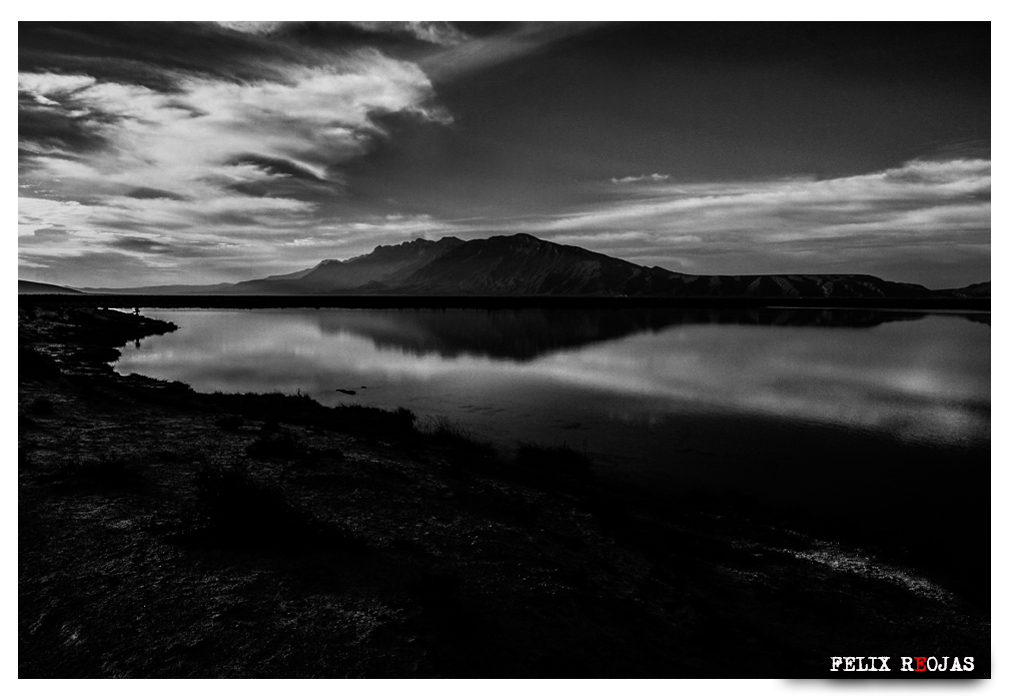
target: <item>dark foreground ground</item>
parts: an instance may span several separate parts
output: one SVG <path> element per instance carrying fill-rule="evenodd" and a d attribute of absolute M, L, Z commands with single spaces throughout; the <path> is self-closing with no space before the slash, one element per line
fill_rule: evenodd
<path fill-rule="evenodd" d="M 974 657 L 975 672 L 946 673 L 947 678 L 990 675 L 990 616 L 979 598 L 965 598 L 870 549 L 817 536 L 741 502 L 699 495 L 664 497 L 597 477 L 583 454 L 530 444 L 500 455 L 448 424 L 419 428 L 408 410 L 392 413 L 358 407 L 325 408 L 302 396 L 197 394 L 182 384 L 116 375 L 108 365 L 132 339 L 173 330 L 170 324 L 111 311 L 49 307 L 19 309 L 19 676 L 24 677 L 789 677 L 829 675 L 830 656 L 893 656 L 890 668 L 899 670 L 899 656 Z"/>

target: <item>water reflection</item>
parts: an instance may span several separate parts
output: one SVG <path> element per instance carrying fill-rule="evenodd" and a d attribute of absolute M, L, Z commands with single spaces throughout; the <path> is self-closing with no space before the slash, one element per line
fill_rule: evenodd
<path fill-rule="evenodd" d="M 813 311 L 755 312 L 471 312 L 322 310 L 194 311 L 148 312 L 179 324 L 180 330 L 125 349 L 116 371 L 186 382 L 199 391 L 254 392 L 302 390 L 326 405 L 357 404 L 390 409 L 405 406 L 421 417 L 450 416 L 477 437 L 508 451 L 521 439 L 585 449 L 601 475 L 640 483 L 658 492 L 737 492 L 760 503 L 802 510 L 875 532 L 916 533 L 931 542 L 938 536 L 975 541 L 986 537 L 990 431 L 990 327 L 955 316 Z"/>
<path fill-rule="evenodd" d="M 467 355 L 516 360 L 530 360 L 555 351 L 582 347 L 592 343 L 617 339 L 644 332 L 656 332 L 672 326 L 710 324 L 761 326 L 868 328 L 891 322 L 918 320 L 926 316 L 922 313 L 827 309 L 658 309 L 620 309 L 560 309 L 487 310 L 455 309 L 320 311 L 309 312 L 322 332 L 328 334 L 348 333 L 370 339 L 378 349 L 395 349 L 418 355 L 434 353 L 450 358 Z M 989 324 L 989 314 L 977 314 L 986 318 Z"/>
<path fill-rule="evenodd" d="M 981 445 L 990 438 L 990 327 L 954 316 L 801 310 L 691 312 L 656 310 L 633 311 L 570 311 L 292 310 L 151 312 L 178 323 L 180 330 L 125 350 L 116 370 L 182 381 L 201 391 L 304 391 L 325 404 L 356 403 L 453 416 L 489 439 L 505 442 L 529 435 L 551 442 L 581 440 L 617 455 L 618 426 L 649 426 L 692 416 L 747 416 L 884 433 L 897 438 L 941 445 Z M 665 439 L 632 431 L 623 440 Z"/>

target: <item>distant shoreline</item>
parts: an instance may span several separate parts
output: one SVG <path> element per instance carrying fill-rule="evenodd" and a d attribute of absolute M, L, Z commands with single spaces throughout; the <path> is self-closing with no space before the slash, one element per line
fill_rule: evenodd
<path fill-rule="evenodd" d="M 495 309 L 549 308 L 554 309 L 691 308 L 799 308 L 952 311 L 991 312 L 991 298 L 914 297 L 906 298 L 867 298 L 661 297 L 517 296 L 393 296 L 371 295 L 167 295 L 108 294 L 18 294 L 19 307 L 56 306 L 134 308 L 229 308 L 233 309 L 274 308 L 397 308 L 437 309 L 454 308 Z"/>

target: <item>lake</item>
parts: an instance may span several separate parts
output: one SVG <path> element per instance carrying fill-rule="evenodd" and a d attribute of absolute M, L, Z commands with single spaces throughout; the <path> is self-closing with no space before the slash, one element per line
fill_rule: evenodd
<path fill-rule="evenodd" d="M 413 410 L 422 422 L 445 415 L 473 434 L 508 451 L 520 440 L 566 445 L 589 453 L 601 473 L 661 490 L 735 492 L 768 504 L 798 508 L 854 523 L 888 523 L 894 536 L 910 525 L 948 537 L 969 527 L 966 514 L 989 515 L 990 451 L 990 315 L 800 309 L 734 310 L 635 309 L 625 310 L 438 310 L 275 309 L 269 310 L 145 310 L 145 315 L 174 321 L 180 330 L 126 347 L 115 370 L 186 383 L 201 392 L 304 392 L 326 405 L 355 404 Z"/>

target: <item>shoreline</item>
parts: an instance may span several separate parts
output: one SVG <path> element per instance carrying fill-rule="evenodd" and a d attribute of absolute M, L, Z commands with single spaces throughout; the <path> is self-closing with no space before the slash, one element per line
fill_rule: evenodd
<path fill-rule="evenodd" d="M 494 309 L 580 309 L 589 308 L 612 309 L 647 308 L 673 309 L 809 309 L 846 310 L 990 312 L 991 298 L 957 298 L 949 296 L 888 298 L 778 297 L 657 297 L 551 296 L 477 296 L 318 295 L 185 295 L 80 293 L 76 294 L 19 294 L 19 307 L 46 306 L 169 308 L 357 308 L 380 309 L 386 308 L 433 309 L 455 308 Z"/>
<path fill-rule="evenodd" d="M 979 655 L 974 677 L 989 675 L 990 625 L 987 611 L 875 554 L 788 529 L 743 505 L 700 494 L 675 501 L 603 479 L 576 451 L 537 445 L 502 456 L 449 423 L 421 432 L 408 411 L 322 406 L 305 396 L 200 394 L 182 384 L 116 374 L 108 364 L 128 341 L 172 328 L 138 315 L 48 306 L 19 308 L 19 675 L 24 676 L 789 677 L 827 677 L 829 655 L 847 653 Z"/>

